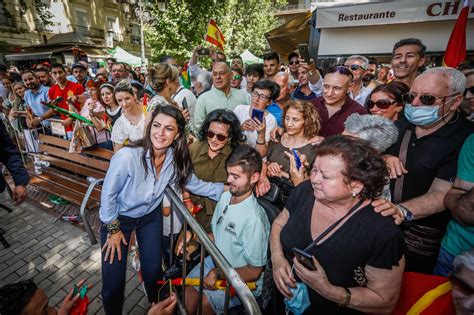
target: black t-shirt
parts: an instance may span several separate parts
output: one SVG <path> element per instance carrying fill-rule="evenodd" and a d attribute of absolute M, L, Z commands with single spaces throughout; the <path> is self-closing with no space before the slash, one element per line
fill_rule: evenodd
<path fill-rule="evenodd" d="M 410 123 L 404 118 L 397 121 L 396 124 L 399 130 L 399 137 L 397 142 L 385 152 L 394 156 L 399 156 L 400 147 L 404 134 L 406 130 L 412 130 L 412 134 L 409 142 L 405 166 L 408 172 L 404 177 L 402 196 L 402 201 L 409 200 L 423 195 L 427 193 L 435 178 L 437 178 L 447 181 L 452 181 L 455 179 L 457 170 L 457 162 L 460 150 L 466 138 L 474 132 L 474 124 L 468 121 L 458 113 L 449 122 L 442 127 L 431 134 L 418 139 L 415 132 L 416 126 Z M 442 231 L 445 229 L 450 217 L 450 211 L 444 211 L 421 219 L 415 220 L 416 223 L 425 226 L 434 227 Z M 393 197 L 394 195 L 395 180 L 391 180 L 391 191 Z"/>
<path fill-rule="evenodd" d="M 364 286 L 366 282 L 364 271 L 367 265 L 382 269 L 390 269 L 398 263 L 404 253 L 405 245 L 402 232 L 395 224 L 391 217 L 384 217 L 374 211 L 372 206 L 368 205 L 355 213 L 334 233 L 321 244 L 313 246 L 308 252 L 318 260 L 324 269 L 330 282 L 334 285 L 349 288 L 353 287 Z M 304 249 L 313 242 L 311 234 L 311 223 L 312 211 L 315 200 L 312 186 L 310 182 L 306 181 L 297 186 L 292 192 L 288 200 L 286 207 L 290 214 L 288 221 L 281 231 L 280 239 L 284 254 L 291 266 L 293 262 L 292 248 Z M 356 314 L 360 312 L 352 309 L 339 307 L 337 303 L 325 299 L 308 287 L 309 294 L 312 305 L 304 314 Z"/>

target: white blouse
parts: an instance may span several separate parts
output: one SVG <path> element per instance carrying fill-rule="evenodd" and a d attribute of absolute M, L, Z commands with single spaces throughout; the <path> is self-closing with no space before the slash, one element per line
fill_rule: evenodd
<path fill-rule="evenodd" d="M 127 140 L 130 142 L 134 142 L 142 139 L 144 135 L 145 119 L 145 115 L 143 114 L 140 121 L 137 125 L 133 125 L 123 113 L 117 120 L 113 127 L 111 139 L 114 143 L 120 144 L 124 144 Z"/>

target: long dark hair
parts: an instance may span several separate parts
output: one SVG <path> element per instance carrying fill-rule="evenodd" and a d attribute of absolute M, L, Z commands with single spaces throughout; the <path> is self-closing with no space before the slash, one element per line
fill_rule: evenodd
<path fill-rule="evenodd" d="M 230 142 L 231 148 L 235 148 L 240 144 L 244 143 L 246 139 L 241 130 L 241 125 L 236 115 L 232 111 L 224 109 L 218 109 L 211 112 L 207 115 L 198 135 L 201 141 L 207 141 L 207 133 L 212 122 L 219 122 L 225 124 L 229 126 L 229 132 Z"/>
<path fill-rule="evenodd" d="M 176 184 L 182 189 L 183 189 L 190 175 L 193 171 L 193 169 L 187 143 L 185 127 L 186 125 L 186 121 L 180 110 L 172 106 L 157 106 L 153 112 L 149 124 L 147 125 L 144 138 L 136 143 L 133 147 L 143 147 L 144 149 L 142 156 L 142 163 L 145 169 L 145 176 L 148 176 L 148 165 L 146 156 L 148 151 L 150 152 L 150 158 L 153 163 L 155 156 L 154 157 L 153 145 L 151 139 L 151 129 L 153 121 L 158 114 L 162 114 L 174 118 L 178 127 L 179 136 L 173 142 L 171 146 L 173 148 L 175 178 Z"/>

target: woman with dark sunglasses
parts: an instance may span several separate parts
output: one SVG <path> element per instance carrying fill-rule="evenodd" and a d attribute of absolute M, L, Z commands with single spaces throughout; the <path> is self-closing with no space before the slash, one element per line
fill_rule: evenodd
<path fill-rule="evenodd" d="M 245 142 L 245 137 L 241 131 L 240 123 L 236 115 L 231 110 L 219 109 L 213 111 L 208 114 L 198 134 L 199 140 L 191 144 L 189 148 L 191 160 L 193 164 L 196 176 L 202 180 L 210 182 L 218 182 L 225 183 L 227 178 L 225 162 L 232 150 L 239 144 Z M 196 218 L 206 231 L 211 232 L 210 224 L 216 203 L 208 198 L 195 196 L 193 195 L 191 199 L 194 205 L 201 205 L 204 209 L 197 214 Z"/>
<path fill-rule="evenodd" d="M 369 96 L 369 99 L 366 103 L 366 105 L 371 114 L 385 117 L 393 121 L 398 120 L 400 114 L 403 110 L 403 103 L 402 96 L 409 91 L 409 87 L 405 84 L 401 82 L 392 81 L 392 82 L 381 85 L 375 88 Z"/>

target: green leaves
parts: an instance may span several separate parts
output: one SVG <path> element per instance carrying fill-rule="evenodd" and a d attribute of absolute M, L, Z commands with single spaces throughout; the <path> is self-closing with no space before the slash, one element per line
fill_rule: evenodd
<path fill-rule="evenodd" d="M 172 55 L 181 62 L 186 61 L 190 56 L 194 47 L 205 42 L 204 38 L 207 28 L 208 20 L 214 17 L 226 40 L 225 51 L 229 57 L 235 54 L 240 54 L 243 50 L 248 49 L 258 56 L 264 51 L 266 44 L 264 33 L 277 26 L 277 20 L 272 14 L 277 7 L 287 2 L 279 0 L 275 1 L 267 0 L 256 1 L 220 0 L 205 0 L 201 1 L 195 0 L 166 0 L 166 9 L 160 10 L 156 2 L 150 1 L 151 12 L 155 19 L 153 23 L 146 26 L 146 41 L 152 48 L 152 59 L 156 61 L 162 55 Z"/>

